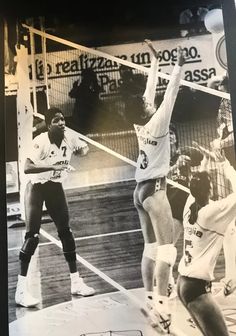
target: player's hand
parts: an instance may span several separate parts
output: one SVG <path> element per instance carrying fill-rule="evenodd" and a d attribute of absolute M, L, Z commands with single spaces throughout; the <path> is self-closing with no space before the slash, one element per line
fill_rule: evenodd
<path fill-rule="evenodd" d="M 73 166 L 69 165 L 68 164 L 66 171 L 67 172 L 69 173 L 75 171 L 76 170 Z"/>
<path fill-rule="evenodd" d="M 215 150 L 220 150 L 221 148 L 221 141 L 218 137 L 217 139 L 214 139 L 210 144 L 212 149 Z"/>
<path fill-rule="evenodd" d="M 161 56 L 161 51 L 158 52 L 154 47 L 151 40 L 147 39 L 144 40 L 144 41 L 148 46 L 151 50 L 154 55 L 157 59 Z"/>
<path fill-rule="evenodd" d="M 189 164 L 190 164 L 191 159 L 190 158 L 189 156 L 185 155 L 180 155 L 176 163 L 176 164 L 178 168 L 181 167 L 185 166 Z"/>
<path fill-rule="evenodd" d="M 53 170 L 56 171 L 63 171 L 68 169 L 68 165 L 64 164 L 56 164 L 52 166 Z"/>
<path fill-rule="evenodd" d="M 224 282 L 224 292 L 225 296 L 227 296 L 233 293 L 236 289 L 236 278 L 227 278 L 229 279 L 224 279 L 223 284 Z"/>
<path fill-rule="evenodd" d="M 88 153 L 89 149 L 89 148 L 88 146 L 84 146 L 86 147 L 78 148 L 73 152 L 75 155 L 84 156 Z"/>
<path fill-rule="evenodd" d="M 207 157 L 207 159 L 210 159 L 214 161 L 216 160 L 215 153 L 215 151 L 212 151 L 212 152 L 205 148 L 199 145 L 196 141 L 192 141 L 192 145 L 198 150 L 202 153 L 203 156 Z"/>
<path fill-rule="evenodd" d="M 186 50 L 184 49 L 180 46 L 178 46 L 177 51 L 177 53 L 178 65 L 181 66 L 186 62 L 186 60 L 190 58 L 191 57 L 186 55 Z"/>

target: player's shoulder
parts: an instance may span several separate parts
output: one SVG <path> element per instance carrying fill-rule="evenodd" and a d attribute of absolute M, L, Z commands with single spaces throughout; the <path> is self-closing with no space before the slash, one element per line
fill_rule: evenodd
<path fill-rule="evenodd" d="M 71 146 L 72 145 L 75 143 L 78 137 L 79 136 L 77 136 L 74 134 L 67 131 L 65 131 L 64 136 L 64 140 L 67 144 Z"/>
<path fill-rule="evenodd" d="M 41 146 L 46 144 L 49 143 L 48 133 L 46 132 L 42 132 L 44 133 L 41 133 L 34 138 L 33 140 L 34 148 L 35 146 L 36 145 Z"/>
<path fill-rule="evenodd" d="M 87 145 L 85 141 L 81 139 L 80 139 L 78 134 L 76 134 L 69 132 L 65 132 L 64 139 L 65 143 L 73 150 L 76 148 L 81 147 L 85 147 Z"/>

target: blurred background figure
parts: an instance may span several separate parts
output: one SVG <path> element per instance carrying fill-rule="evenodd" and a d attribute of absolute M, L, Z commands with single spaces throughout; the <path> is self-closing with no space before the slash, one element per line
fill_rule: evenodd
<path fill-rule="evenodd" d="M 97 75 L 92 68 L 88 68 L 81 71 L 81 80 L 74 81 L 72 89 L 69 92 L 69 96 L 75 99 L 75 103 L 73 113 L 73 125 L 78 131 L 82 133 L 86 133 L 91 132 L 96 123 L 96 114 L 98 113 L 100 106 L 100 99 L 99 94 L 101 89 L 98 83 Z"/>
<path fill-rule="evenodd" d="M 190 34 L 194 34 L 201 33 L 205 31 L 206 31 L 204 27 L 204 18 L 208 11 L 208 7 L 193 7 L 192 9 L 188 8 L 184 10 L 180 13 L 179 20 L 179 24 L 183 25 L 183 29 L 181 29 L 180 33 L 182 37 L 188 36 Z"/>
<path fill-rule="evenodd" d="M 123 121 L 133 128 L 133 123 L 139 123 L 143 112 L 142 104 L 137 100 L 137 96 L 141 98 L 142 95 L 145 89 L 146 79 L 144 75 L 140 74 L 134 74 L 133 69 L 122 64 L 119 69 L 121 82 L 119 88 L 119 92 L 121 96 L 122 101 L 124 105 L 123 108 Z"/>

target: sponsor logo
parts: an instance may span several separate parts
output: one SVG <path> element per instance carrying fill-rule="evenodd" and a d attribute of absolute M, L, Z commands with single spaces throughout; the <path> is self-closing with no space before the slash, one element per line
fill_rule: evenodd
<path fill-rule="evenodd" d="M 225 69 L 227 69 L 227 62 L 226 49 L 225 40 L 225 36 L 222 36 L 219 40 L 216 46 L 216 51 L 215 49 L 216 55 L 217 60 L 221 66 Z"/>

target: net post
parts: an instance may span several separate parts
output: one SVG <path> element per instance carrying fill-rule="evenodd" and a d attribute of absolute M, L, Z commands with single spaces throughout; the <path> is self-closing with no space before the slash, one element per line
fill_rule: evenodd
<path fill-rule="evenodd" d="M 47 42 L 45 35 L 42 35 L 41 38 L 42 51 L 43 59 L 44 78 L 45 88 L 46 88 L 46 92 L 47 108 L 50 108 L 49 100 L 48 83 L 47 66 L 47 49 L 46 40 Z M 43 17 L 40 17 L 40 23 L 41 31 L 44 32 L 45 32 L 45 28 L 44 19 Z"/>
<path fill-rule="evenodd" d="M 4 92 L 5 80 L 4 69 L 5 71 L 4 62 L 4 47 L 6 48 L 6 45 L 4 46 L 4 38 L 7 38 L 4 35 L 4 19 L 0 14 L 0 102 L 1 106 L 0 121 L 0 163 L 1 161 L 0 170 L 0 195 L 1 199 L 0 206 L 0 269 L 1 296 L 0 317 L 1 315 L 0 324 L 1 334 L 8 336 L 9 334 L 9 315 L 7 307 L 8 307 L 8 263 L 7 240 L 7 209 L 6 202 L 7 204 L 6 193 L 6 168 L 5 161 L 6 163 L 5 132 L 6 120 L 5 105 Z"/>
<path fill-rule="evenodd" d="M 18 80 L 17 99 L 17 129 L 18 151 L 18 160 L 19 182 L 20 206 L 21 215 L 21 219 L 25 221 L 24 200 L 24 196 L 25 188 L 27 183 L 27 179 L 24 173 L 24 166 L 26 157 L 27 147 L 32 141 L 33 115 L 33 108 L 31 104 L 30 97 L 30 85 L 28 65 L 28 51 L 26 47 L 21 44 L 16 48 L 17 56 L 17 62 L 16 75 Z"/>
<path fill-rule="evenodd" d="M 35 43 L 34 34 L 32 30 L 30 30 L 30 45 L 31 57 L 32 75 L 32 83 L 33 101 L 34 110 L 37 114 L 37 105 L 36 88 L 36 75 L 35 58 Z"/>

